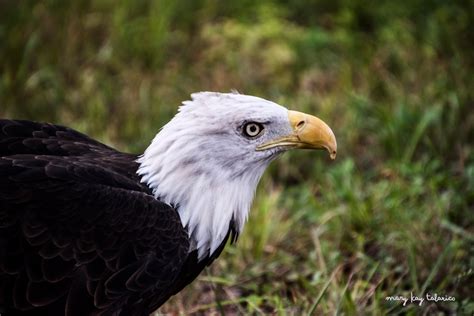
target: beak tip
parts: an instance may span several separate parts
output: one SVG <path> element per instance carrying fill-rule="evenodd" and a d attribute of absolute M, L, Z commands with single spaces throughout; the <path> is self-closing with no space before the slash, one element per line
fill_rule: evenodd
<path fill-rule="evenodd" d="M 325 146 L 329 153 L 331 160 L 335 160 L 336 159 L 337 151 L 337 143 L 336 138 L 333 131 L 331 130 L 329 126 L 328 127 L 327 125 L 328 133 L 330 136 L 328 142 L 327 140 L 326 146 Z"/>

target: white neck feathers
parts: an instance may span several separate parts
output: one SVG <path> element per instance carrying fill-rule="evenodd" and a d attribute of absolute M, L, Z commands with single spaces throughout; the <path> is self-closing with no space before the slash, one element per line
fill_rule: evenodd
<path fill-rule="evenodd" d="M 159 144 L 163 142 L 158 134 L 151 146 L 139 160 L 140 166 L 138 172 L 142 177 L 142 182 L 146 183 L 153 191 L 154 196 L 158 199 L 175 207 L 178 211 L 183 225 L 188 231 L 191 242 L 191 251 L 197 248 L 200 259 L 214 252 L 221 244 L 228 232 L 230 223 L 234 223 L 236 231 L 240 233 L 247 219 L 256 188 L 265 166 L 260 166 L 237 177 L 212 165 L 206 167 L 191 159 L 169 159 L 165 149 Z"/>

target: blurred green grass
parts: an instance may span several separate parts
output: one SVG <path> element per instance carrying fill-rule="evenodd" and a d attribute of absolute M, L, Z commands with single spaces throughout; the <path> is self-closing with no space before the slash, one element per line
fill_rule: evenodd
<path fill-rule="evenodd" d="M 251 217 L 236 247 L 230 247 L 198 280 L 162 308 L 161 313 L 353 314 L 474 314 L 474 43 L 474 2 L 466 0 L 453 1 L 417 0 L 411 2 L 330 0 L 254 1 L 114 1 L 0 0 L 0 116 L 48 121 L 70 126 L 123 150 L 142 153 L 158 129 L 173 116 L 178 105 L 194 91 L 237 91 L 264 97 L 296 109 L 319 115 L 334 128 L 339 144 L 338 160 L 331 162 L 322 153 L 291 152 L 272 165 L 259 187 Z M 404 306 L 384 300 L 387 295 L 410 295 L 410 291 L 419 296 L 426 292 L 455 296 L 456 302 Z"/>

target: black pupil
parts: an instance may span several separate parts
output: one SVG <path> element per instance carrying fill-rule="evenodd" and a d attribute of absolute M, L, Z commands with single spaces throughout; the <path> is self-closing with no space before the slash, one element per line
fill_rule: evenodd
<path fill-rule="evenodd" d="M 250 127 L 250 131 L 252 134 L 256 132 L 257 130 L 257 129 L 256 125 L 251 125 Z"/>

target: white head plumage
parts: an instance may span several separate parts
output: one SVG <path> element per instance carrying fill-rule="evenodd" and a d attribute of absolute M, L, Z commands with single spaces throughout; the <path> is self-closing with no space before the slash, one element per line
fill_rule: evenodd
<path fill-rule="evenodd" d="M 197 249 L 200 259 L 212 254 L 221 244 L 228 232 L 231 222 L 237 233 L 241 232 L 246 221 L 258 182 L 269 162 L 290 146 L 286 143 L 281 146 L 274 145 L 259 151 L 260 146 L 294 133 L 294 129 L 287 109 L 275 103 L 256 97 L 232 93 L 226 94 L 209 92 L 193 93 L 191 101 L 185 101 L 174 118 L 164 126 L 138 161 L 140 165 L 138 171 L 142 181 L 151 188 L 156 198 L 177 208 L 183 225 L 188 231 L 191 242 L 191 251 Z"/>

